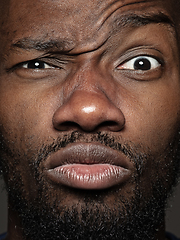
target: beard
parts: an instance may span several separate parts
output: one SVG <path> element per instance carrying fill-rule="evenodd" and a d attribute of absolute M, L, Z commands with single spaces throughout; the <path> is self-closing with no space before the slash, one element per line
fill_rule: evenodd
<path fill-rule="evenodd" d="M 159 230 L 163 225 L 165 208 L 167 199 L 176 183 L 179 175 L 180 150 L 179 145 L 179 136 L 175 137 L 173 142 L 168 143 L 164 150 L 159 153 L 154 154 L 148 149 L 144 150 L 142 146 L 138 146 L 128 142 L 121 144 L 122 140 L 113 137 L 106 134 L 100 133 L 94 134 L 87 138 L 82 133 L 74 132 L 54 140 L 52 144 L 43 145 L 36 151 L 29 147 L 27 147 L 23 154 L 15 148 L 7 146 L 5 139 L 1 139 L 2 153 L 1 164 L 7 185 L 7 189 L 9 198 L 9 202 L 12 208 L 18 215 L 21 221 L 24 239 L 28 240 L 51 239 L 79 239 L 86 240 L 95 239 L 104 240 L 111 239 L 128 240 L 157 239 L 157 234 Z M 97 142 L 113 149 L 121 152 L 128 157 L 133 164 L 134 170 L 130 181 L 127 188 L 126 183 L 118 186 L 100 191 L 71 189 L 66 187 L 56 185 L 52 185 L 45 180 L 43 172 L 43 163 L 48 156 L 67 146 L 68 144 L 82 141 L 89 142 Z M 37 187 L 36 194 L 31 197 L 25 186 L 23 171 L 19 167 L 22 163 L 25 159 L 29 166 L 31 178 Z M 78 199 L 76 202 L 69 203 L 69 195 Z M 14 160 L 12 164 L 8 164 L 7 157 Z M 146 175 L 148 167 L 150 173 Z M 149 169 L 149 162 L 151 167 Z"/>

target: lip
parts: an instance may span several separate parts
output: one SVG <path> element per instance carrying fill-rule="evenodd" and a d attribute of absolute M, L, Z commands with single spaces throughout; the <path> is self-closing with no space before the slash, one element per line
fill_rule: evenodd
<path fill-rule="evenodd" d="M 46 161 L 45 166 L 47 178 L 54 182 L 54 183 L 64 185 L 69 187 L 82 189 L 89 190 L 97 190 L 109 188 L 119 184 L 123 183 L 129 179 L 131 174 L 130 164 L 126 156 L 122 153 L 102 145 L 98 143 L 73 143 L 51 155 Z"/>

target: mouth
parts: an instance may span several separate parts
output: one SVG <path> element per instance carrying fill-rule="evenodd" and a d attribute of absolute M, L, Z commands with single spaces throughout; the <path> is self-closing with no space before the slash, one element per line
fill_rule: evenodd
<path fill-rule="evenodd" d="M 69 187 L 87 190 L 97 190 L 106 189 L 125 182 L 130 178 L 131 174 L 130 166 L 130 162 L 124 154 L 110 148 L 97 143 L 76 143 L 70 144 L 67 147 L 63 148 L 50 156 L 47 160 L 45 165 L 47 177 L 49 179 L 53 182 L 57 184 L 64 185 Z"/>

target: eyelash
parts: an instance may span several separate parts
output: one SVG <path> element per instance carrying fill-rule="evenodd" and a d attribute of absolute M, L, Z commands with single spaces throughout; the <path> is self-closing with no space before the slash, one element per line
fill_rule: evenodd
<path fill-rule="evenodd" d="M 28 61 L 24 63 L 22 63 L 20 64 L 21 68 L 28 69 L 38 70 L 41 69 L 51 69 L 56 68 L 52 65 L 48 64 L 45 62 L 41 60 L 36 59 L 34 60 Z M 34 64 L 34 68 L 30 66 L 32 64 Z M 28 66 L 29 64 L 29 68 Z M 39 68 L 40 67 L 42 68 Z"/>
<path fill-rule="evenodd" d="M 116 68 L 122 70 L 140 71 L 149 71 L 155 69 L 156 69 L 161 66 L 162 66 L 162 62 L 161 60 L 151 56 L 142 55 L 134 57 L 127 61 L 125 61 Z M 138 68 L 139 66 L 139 70 Z M 134 66 L 131 66 L 132 65 Z"/>

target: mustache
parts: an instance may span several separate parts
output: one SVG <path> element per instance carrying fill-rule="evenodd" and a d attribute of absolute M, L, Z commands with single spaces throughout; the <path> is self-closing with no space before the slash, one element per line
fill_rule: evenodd
<path fill-rule="evenodd" d="M 59 137 L 50 144 L 44 145 L 42 147 L 39 152 L 38 157 L 36 164 L 39 166 L 41 162 L 46 160 L 48 156 L 64 148 L 70 144 L 80 142 L 90 143 L 94 143 L 96 142 L 101 144 L 114 150 L 121 152 L 133 162 L 138 170 L 138 171 L 142 172 L 143 162 L 148 158 L 150 158 L 150 153 L 145 153 L 140 145 L 136 146 L 132 143 L 129 140 L 128 144 L 126 141 L 124 144 L 121 136 L 117 137 L 111 136 L 107 133 L 99 132 L 91 134 L 85 134 L 77 131 L 73 131 L 72 133 L 66 134 L 61 137 Z"/>

